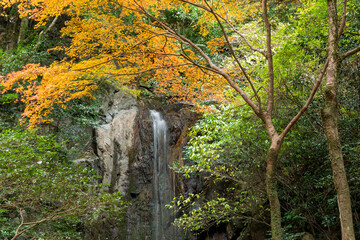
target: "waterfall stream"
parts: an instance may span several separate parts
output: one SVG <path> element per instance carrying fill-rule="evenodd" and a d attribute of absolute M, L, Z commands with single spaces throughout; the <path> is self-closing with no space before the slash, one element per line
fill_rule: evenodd
<path fill-rule="evenodd" d="M 154 205 L 153 212 L 153 240 L 164 240 L 164 231 L 163 227 L 165 219 L 164 213 L 163 213 L 165 205 L 164 200 L 162 194 L 165 186 L 163 182 L 162 175 L 167 172 L 167 125 L 165 120 L 161 117 L 160 113 L 154 110 L 150 110 L 151 117 L 153 122 L 154 153 L 153 170 L 153 201 Z"/>
<path fill-rule="evenodd" d="M 174 198 L 173 182 L 169 168 L 168 155 L 168 130 L 166 122 L 162 117 L 160 113 L 154 110 L 150 110 L 150 114 L 152 119 L 153 125 L 154 143 L 153 147 L 154 151 L 153 174 L 153 202 L 152 239 L 155 240 L 167 240 L 171 239 L 173 240 L 180 239 L 179 229 L 178 229 L 172 225 L 174 218 L 172 211 L 166 208 L 165 205 L 170 203 Z"/>

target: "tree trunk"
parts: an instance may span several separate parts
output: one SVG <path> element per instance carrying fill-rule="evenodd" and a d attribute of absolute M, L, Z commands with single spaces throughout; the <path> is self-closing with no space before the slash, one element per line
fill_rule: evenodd
<path fill-rule="evenodd" d="M 25 39 L 26 37 L 26 33 L 28 29 L 29 20 L 25 17 L 24 16 L 21 20 L 19 32 L 18 37 L 17 43 L 18 45 L 22 43 Z"/>
<path fill-rule="evenodd" d="M 326 102 L 325 107 L 322 114 L 328 146 L 331 162 L 333 173 L 333 178 L 337 195 L 340 218 L 342 237 L 343 240 L 355 240 L 353 225 L 351 202 L 350 193 L 346 175 L 338 130 L 337 121 L 336 93 L 335 87 L 329 87 L 326 91 L 325 95 L 326 97 Z"/>
<path fill-rule="evenodd" d="M 336 0 L 328 0 L 329 37 L 329 63 L 326 78 L 325 103 L 325 107 L 322 114 L 322 117 L 326 135 L 331 162 L 335 187 L 337 195 L 341 226 L 342 240 L 355 240 L 352 215 L 350 193 L 345 170 L 338 128 L 337 93 L 336 85 L 339 63 L 340 61 L 338 51 L 338 23 L 336 5 Z"/>
<path fill-rule="evenodd" d="M 281 142 L 277 137 L 273 137 L 272 142 L 267 154 L 266 182 L 266 189 L 268 198 L 270 205 L 271 220 L 271 224 L 272 240 L 281 240 L 281 214 L 280 203 L 278 197 L 277 189 L 276 170 L 276 164 L 279 153 L 281 146 Z"/>

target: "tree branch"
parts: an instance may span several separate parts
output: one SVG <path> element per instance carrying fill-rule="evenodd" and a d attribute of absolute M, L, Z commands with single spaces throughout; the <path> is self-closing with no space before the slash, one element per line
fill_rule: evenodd
<path fill-rule="evenodd" d="M 328 57 L 324 65 L 316 82 L 306 102 L 299 112 L 297 114 L 288 124 L 285 128 L 280 135 L 280 138 L 284 138 L 291 128 L 299 119 L 302 115 L 307 109 L 321 83 L 329 63 L 330 57 Z"/>
<path fill-rule="evenodd" d="M 15 234 L 15 236 L 19 234 L 20 227 L 21 228 L 24 224 L 24 217 L 22 212 L 22 208 L 20 208 L 19 211 L 21 219 L 21 222 L 17 228 Z"/>
<path fill-rule="evenodd" d="M 95 64 L 91 66 L 84 68 L 76 69 L 72 69 L 72 71 L 81 71 L 91 69 L 104 64 L 108 63 L 117 59 L 121 57 L 127 56 L 128 55 L 145 54 L 161 55 L 168 56 L 183 56 L 180 54 L 162 53 L 156 52 L 149 52 L 146 51 L 142 52 L 135 52 L 123 53 L 113 56 L 115 57 L 110 58 L 107 60 L 97 64 Z"/>
<path fill-rule="evenodd" d="M 143 13 L 159 23 L 162 27 L 178 38 L 179 40 L 185 44 L 187 44 L 193 48 L 204 58 L 211 68 L 217 72 L 222 76 L 223 76 L 230 86 L 240 94 L 240 95 L 249 105 L 254 111 L 258 116 L 262 116 L 259 108 L 247 95 L 232 79 L 225 71 L 213 63 L 209 56 L 205 54 L 203 50 L 190 40 L 183 36 L 179 34 L 163 22 L 158 19 L 152 15 L 143 7 L 138 3 L 134 0 L 135 3 Z"/>
<path fill-rule="evenodd" d="M 359 52 L 360 50 L 360 46 L 358 46 L 358 47 L 351 50 L 345 53 L 340 56 L 342 61 L 343 59 L 344 61 L 344 59 L 353 55 Z"/>
<path fill-rule="evenodd" d="M 220 15 L 216 13 L 215 13 L 217 17 L 221 19 L 227 23 L 232 29 L 232 30 L 240 36 L 245 42 L 248 47 L 252 50 L 259 53 L 265 57 L 266 59 L 267 57 L 267 56 L 264 50 L 253 47 L 251 43 L 249 42 L 245 36 L 246 35 L 241 34 L 230 22 L 227 18 L 225 18 Z M 181 1 L 188 4 L 195 6 L 204 10 L 211 13 L 212 11 L 208 8 L 202 5 L 198 4 L 185 0 L 179 0 Z"/>
<path fill-rule="evenodd" d="M 183 46 L 181 43 L 181 49 L 183 53 L 181 54 L 185 59 L 201 69 L 205 69 L 209 71 L 213 72 L 217 74 L 218 74 L 220 73 L 214 70 L 215 69 L 209 68 L 207 67 L 197 63 L 188 56 L 183 48 Z"/>
<path fill-rule="evenodd" d="M 59 16 L 60 15 L 56 16 L 48 27 L 44 30 L 40 32 L 37 43 L 35 44 L 34 48 L 36 51 L 42 42 L 44 38 L 44 35 L 48 33 L 54 26 L 59 17 Z"/>
<path fill-rule="evenodd" d="M 138 75 L 155 70 L 161 69 L 172 68 L 185 66 L 192 65 L 194 64 L 188 63 L 185 64 L 171 65 L 167 65 L 160 67 L 152 68 L 141 71 L 134 73 L 115 74 L 111 74 L 109 75 L 118 76 L 125 76 Z"/>
<path fill-rule="evenodd" d="M 210 10 L 210 13 L 214 16 L 220 27 L 224 36 L 226 42 L 229 48 L 231 53 L 235 60 L 238 66 L 239 66 L 247 81 L 250 85 L 253 92 L 257 100 L 259 105 L 258 105 L 260 112 L 261 110 L 261 100 L 253 84 L 253 83 L 245 70 L 242 66 L 238 58 L 237 57 L 233 48 L 231 45 L 226 32 L 224 28 L 217 15 L 208 3 L 206 0 L 205 2 Z"/>
<path fill-rule="evenodd" d="M 338 38 L 340 38 L 342 34 L 346 24 L 346 8 L 347 0 L 343 0 L 342 5 L 342 19 L 341 23 L 339 27 Z"/>
<path fill-rule="evenodd" d="M 53 221 L 59 219 L 63 217 L 69 216 L 80 213 L 82 211 L 75 211 L 78 210 L 82 207 L 86 206 L 89 203 L 87 202 L 79 206 L 65 210 L 61 212 L 57 212 L 57 213 L 48 217 L 42 219 L 38 221 L 24 223 L 24 219 L 20 208 L 20 213 L 22 221 L 20 225 L 19 225 L 15 234 L 11 240 L 14 240 L 21 236 L 24 233 L 37 226 L 41 224 L 49 221 Z M 32 225 L 27 228 L 19 232 L 19 229 L 25 225 Z"/>
<path fill-rule="evenodd" d="M 267 54 L 266 52 L 268 63 L 268 75 L 269 79 L 268 88 L 268 100 L 267 113 L 269 118 L 271 119 L 272 112 L 274 104 L 274 80 L 273 61 L 272 57 L 271 36 L 271 26 L 268 18 L 267 11 L 267 0 L 262 0 L 262 5 L 263 17 L 265 25 L 266 31 L 266 42 Z"/>

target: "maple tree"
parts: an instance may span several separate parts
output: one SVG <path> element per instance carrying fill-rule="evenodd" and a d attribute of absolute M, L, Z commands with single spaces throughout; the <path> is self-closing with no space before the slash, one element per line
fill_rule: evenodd
<path fill-rule="evenodd" d="M 30 63 L 21 71 L 9 74 L 2 82 L 5 91 L 13 88 L 22 95 L 22 99 L 26 104 L 24 116 L 29 118 L 30 128 L 46 120 L 54 105 L 64 106 L 67 101 L 85 96 L 91 96 L 91 92 L 96 89 L 96 79 L 111 79 L 119 84 L 136 85 L 138 81 L 156 81 L 158 85 L 156 92 L 170 94 L 174 100 L 195 102 L 201 99 L 223 100 L 233 98 L 234 94 L 241 96 L 244 102 L 248 104 L 265 125 L 271 142 L 266 161 L 266 179 L 267 193 L 270 204 L 272 235 L 273 239 L 281 239 L 281 214 L 276 185 L 276 163 L 284 138 L 308 107 L 318 88 L 331 58 L 329 57 L 321 68 L 306 101 L 296 114 L 281 131 L 273 122 L 273 114 L 275 106 L 275 83 L 277 79 L 274 73 L 272 34 L 272 27 L 268 14 L 268 1 L 253 1 L 247 0 L 237 1 L 175 0 L 160 1 L 122 0 L 93 1 L 87 0 L 76 1 L 72 0 L 33 0 L 29 1 L 13 1 L 8 4 L 18 3 L 22 16 L 27 16 L 36 20 L 39 26 L 44 25 L 49 20 L 63 13 L 71 17 L 62 30 L 62 34 L 72 38 L 71 46 L 52 49 L 52 51 L 64 51 L 67 57 L 63 60 L 46 67 Z M 163 13 L 170 9 L 180 9 L 186 13 L 194 9 L 201 12 L 201 17 L 192 27 L 198 27 L 202 37 L 210 36 L 210 29 L 215 26 L 219 29 L 222 37 L 211 37 L 204 46 L 181 34 L 162 19 Z M 266 79 L 256 74 L 248 72 L 241 56 L 234 47 L 235 40 L 253 54 L 261 58 L 266 65 Z M 261 11 L 264 40 L 253 39 L 238 30 L 237 25 L 247 19 L 251 19 Z M 211 54 L 226 46 L 231 64 L 224 65 L 214 61 Z M 3 8 L 9 6 L 2 1 Z"/>
<path fill-rule="evenodd" d="M 222 88 L 226 86 L 223 78 L 206 66 L 206 58 L 195 53 L 194 49 L 185 42 L 179 45 L 179 36 L 162 29 L 160 24 L 148 15 L 144 22 L 144 12 L 138 12 L 152 5 L 151 1 L 138 2 L 134 1 L 50 1 L 46 2 L 30 1 L 31 7 L 26 8 L 26 2 L 20 2 L 19 10 L 23 15 L 27 15 L 37 20 L 39 25 L 44 24 L 47 19 L 63 13 L 72 16 L 62 31 L 64 35 L 72 37 L 72 46 L 62 49 L 58 48 L 52 50 L 64 50 L 68 58 L 64 61 L 54 63 L 48 67 L 31 64 L 25 66 L 23 70 L 15 73 L 9 74 L 3 84 L 7 90 L 13 87 L 15 83 L 22 85 L 15 88 L 17 92 L 22 93 L 26 108 L 23 116 L 29 119 L 30 128 L 45 120 L 55 103 L 61 105 L 72 99 L 87 96 L 96 88 L 94 79 L 106 77 L 121 84 L 134 84 L 137 77 L 151 72 L 151 79 L 159 79 L 157 91 L 161 93 L 168 93 L 173 94 L 174 99 L 192 101 L 196 98 L 203 99 L 210 96 L 214 100 L 224 99 Z M 198 24 L 202 35 L 208 35 L 207 26 L 212 22 L 208 21 L 212 14 L 205 11 L 204 15 Z M 181 2 L 163 1 L 161 5 L 156 5 L 156 13 L 159 13 L 168 7 L 178 7 Z M 209 48 L 214 50 L 220 42 L 224 45 L 224 41 L 217 39 L 212 39 L 208 44 Z M 233 21 L 239 21 L 244 19 L 246 15 L 237 14 Z M 189 7 L 184 4 L 184 10 L 189 12 Z M 257 11 L 248 7 L 251 14 Z M 37 77 L 41 76 L 41 81 L 34 81 Z M 233 7 L 238 4 L 234 0 Z"/>

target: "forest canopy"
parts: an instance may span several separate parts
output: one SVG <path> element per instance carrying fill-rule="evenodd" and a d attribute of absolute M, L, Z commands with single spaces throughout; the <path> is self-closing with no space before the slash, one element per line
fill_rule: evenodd
<path fill-rule="evenodd" d="M 282 190 L 278 191 L 279 178 L 289 171 L 280 167 L 292 157 L 284 158 L 284 149 L 293 144 L 309 139 L 314 142 L 316 137 L 310 134 L 302 139 L 291 132 L 305 134 L 310 131 L 301 124 L 312 125 L 318 134 L 325 137 L 328 149 L 339 210 L 342 239 L 355 239 L 351 192 L 346 174 L 346 159 L 353 159 L 357 153 L 358 145 L 346 148 L 356 137 L 359 130 L 355 123 L 359 115 L 358 69 L 360 45 L 359 26 L 360 4 L 355 0 L 300 1 L 204 0 L 175 0 L 153 1 L 131 0 L 53 0 L 0 1 L 1 17 L 10 24 L 11 17 L 18 18 L 18 33 L 7 46 L 12 49 L 3 52 L 1 84 L 3 103 L 17 101 L 23 104 L 22 122 L 32 128 L 53 121 L 53 113 L 57 107 L 65 108 L 73 101 L 94 97 L 94 92 L 105 82 L 118 87 L 124 86 L 135 95 L 142 97 L 152 97 L 159 96 L 167 102 L 184 102 L 213 113 L 217 111 L 208 107 L 210 102 L 247 110 L 240 110 L 248 117 L 227 109 L 217 115 L 225 114 L 222 120 L 212 122 L 220 128 L 212 126 L 200 133 L 210 145 L 208 155 L 193 149 L 205 147 L 203 140 L 195 134 L 186 153 L 198 164 L 192 169 L 181 169 L 187 174 L 207 167 L 212 177 L 234 176 L 235 181 L 244 169 L 235 167 L 243 160 L 233 152 L 247 150 L 240 147 L 227 148 L 227 143 L 233 141 L 240 146 L 250 140 L 238 136 L 245 133 L 255 138 L 260 130 L 266 135 L 260 138 L 266 144 L 257 144 L 263 160 L 257 163 L 262 166 L 263 182 L 269 204 L 271 233 L 273 239 L 282 239 L 284 234 L 282 226 L 284 214 L 280 194 Z M 341 142 L 342 131 L 354 128 L 354 137 Z M 249 121 L 254 132 L 247 133 L 240 121 Z M 236 125 L 237 136 L 228 136 L 232 123 Z M 211 135 L 223 128 L 228 135 L 221 136 Z M 25 39 L 24 34 L 30 32 L 30 27 L 37 35 Z M 17 55 L 20 60 L 16 68 L 10 64 Z M 253 162 L 245 170 L 253 172 L 257 165 Z M 234 172 L 220 167 L 229 163 Z M 222 156 L 223 151 L 231 153 L 229 160 Z M 20 56 L 21 51 L 32 54 L 25 58 Z M 227 118 L 226 113 L 235 117 L 233 122 Z M 218 119 L 210 113 L 205 119 Z M 48 48 L 40 49 L 49 40 Z M 230 192 L 230 199 L 237 191 Z M 235 200 L 229 204 L 240 203 Z"/>

